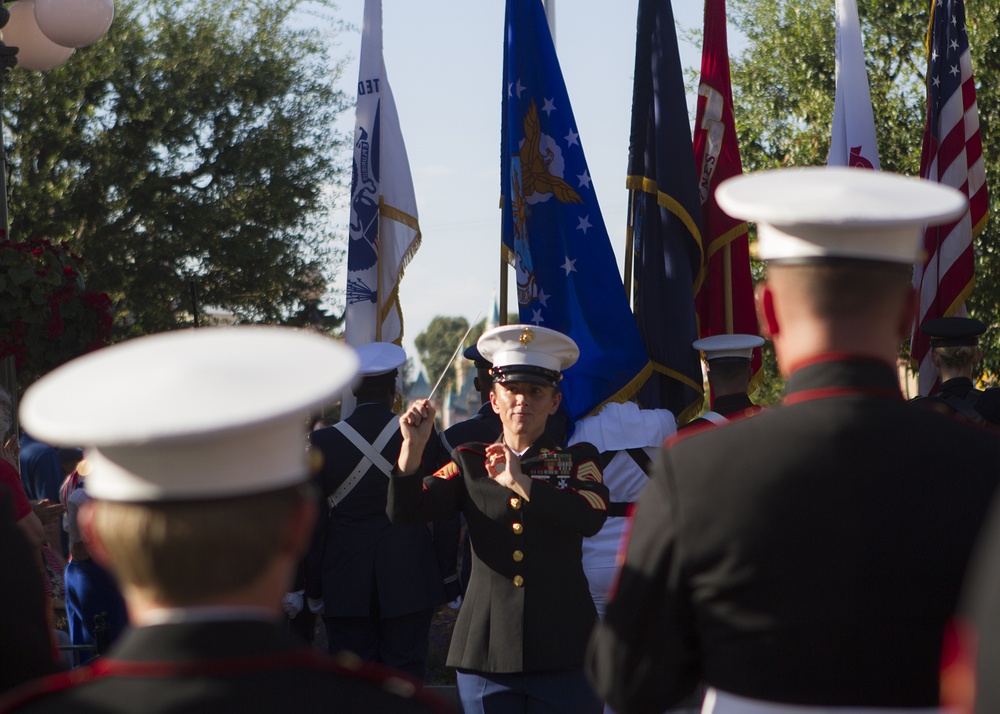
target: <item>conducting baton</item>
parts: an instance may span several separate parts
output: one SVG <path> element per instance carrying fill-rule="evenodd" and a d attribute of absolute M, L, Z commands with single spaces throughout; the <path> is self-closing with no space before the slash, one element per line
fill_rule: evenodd
<path fill-rule="evenodd" d="M 429 400 L 433 397 L 446 375 L 452 364 L 463 347 L 465 341 L 473 328 L 478 322 L 482 312 L 480 311 L 459 342 L 454 352 L 446 364 L 440 375 L 427 398 Z"/>

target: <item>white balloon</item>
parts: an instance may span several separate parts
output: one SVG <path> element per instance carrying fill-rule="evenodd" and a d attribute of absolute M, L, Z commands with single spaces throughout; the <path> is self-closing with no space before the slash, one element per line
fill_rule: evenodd
<path fill-rule="evenodd" d="M 114 15 L 114 0 L 34 0 L 34 10 L 35 18 L 40 29 L 47 38 L 59 45 L 78 48 L 92 44 L 104 36 L 111 25 Z"/>
<path fill-rule="evenodd" d="M 67 61 L 75 49 L 61 46 L 53 42 L 41 32 L 35 20 L 33 0 L 18 0 L 9 7 L 10 19 L 0 34 L 4 43 L 19 48 L 17 56 L 18 64 L 27 69 L 45 71 L 55 68 Z"/>

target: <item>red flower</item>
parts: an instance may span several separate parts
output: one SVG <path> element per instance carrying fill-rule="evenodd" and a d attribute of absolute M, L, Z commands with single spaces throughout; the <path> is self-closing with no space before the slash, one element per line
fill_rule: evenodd
<path fill-rule="evenodd" d="M 69 253 L 64 243 L 52 243 L 44 239 L 30 238 L 22 243 L 0 238 L 0 264 L 22 276 L 22 283 L 9 285 L 0 306 L 0 356 L 12 356 L 16 362 L 19 380 L 22 386 L 40 375 L 80 354 L 104 345 L 112 334 L 112 304 L 107 295 L 83 290 L 83 260 Z"/>

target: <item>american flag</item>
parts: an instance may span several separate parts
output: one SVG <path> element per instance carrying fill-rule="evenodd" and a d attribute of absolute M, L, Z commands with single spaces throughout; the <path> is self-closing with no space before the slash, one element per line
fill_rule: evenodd
<path fill-rule="evenodd" d="M 929 319 L 964 313 L 964 303 L 974 286 L 974 259 L 973 240 L 982 230 L 988 217 L 988 200 L 973 74 L 962 0 L 932 0 L 929 36 L 927 85 L 928 105 L 921 163 L 921 177 L 955 187 L 970 198 L 970 211 L 956 222 L 927 229 L 924 238 L 925 260 L 915 266 L 914 285 L 920 296 L 920 306 L 911 344 L 911 355 L 919 370 L 920 394 L 929 394 L 934 387 L 936 376 L 930 361 L 929 338 L 919 331 L 919 325 Z"/>

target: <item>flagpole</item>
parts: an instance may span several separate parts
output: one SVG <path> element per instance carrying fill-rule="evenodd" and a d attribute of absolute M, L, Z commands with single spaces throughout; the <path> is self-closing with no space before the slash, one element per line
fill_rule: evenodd
<path fill-rule="evenodd" d="M 382 325 L 383 321 L 382 317 L 383 295 L 384 291 L 381 284 L 382 270 L 382 252 L 380 239 L 383 204 L 383 199 L 381 195 L 379 197 L 379 213 L 377 221 L 376 240 L 376 245 L 378 248 L 376 251 L 376 274 L 377 278 L 376 297 L 375 330 L 375 334 L 374 341 L 378 342 L 382 341 Z"/>
<path fill-rule="evenodd" d="M 624 287 L 629 304 L 632 305 L 632 284 L 634 252 L 634 224 L 636 193 L 635 189 L 629 192 L 629 201 L 626 232 L 626 238 L 624 262 Z"/>
<path fill-rule="evenodd" d="M 727 243 L 723 248 L 724 294 L 725 324 L 726 334 L 734 334 L 733 295 L 731 243 Z"/>
<path fill-rule="evenodd" d="M 554 46 L 556 43 L 556 29 L 555 6 L 555 0 L 543 0 L 546 16 L 552 38 L 553 44 Z"/>
<path fill-rule="evenodd" d="M 503 231 L 501 227 L 500 258 L 500 279 L 499 302 L 499 313 L 498 317 L 499 325 L 502 326 L 507 324 L 508 311 L 507 305 L 508 293 L 508 283 L 507 262 L 504 250 L 503 235 Z M 543 4 L 549 28 L 553 43 L 555 45 L 556 34 L 555 19 L 555 0 L 543 0 Z"/>
<path fill-rule="evenodd" d="M 507 272 L 507 264 L 502 236 L 502 227 L 501 230 L 500 253 L 500 279 L 498 324 L 502 326 L 507 324 L 508 277 Z"/>

